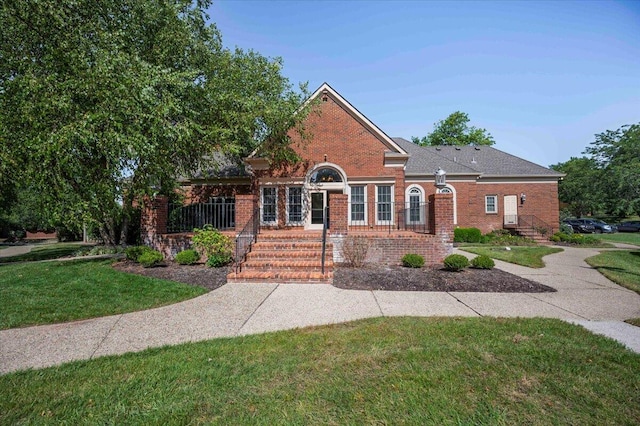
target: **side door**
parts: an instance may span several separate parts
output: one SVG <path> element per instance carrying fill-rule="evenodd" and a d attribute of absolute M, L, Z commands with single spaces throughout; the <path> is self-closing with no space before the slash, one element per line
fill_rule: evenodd
<path fill-rule="evenodd" d="M 505 195 L 504 198 L 504 225 L 518 225 L 517 201 L 518 199 L 517 195 Z"/>

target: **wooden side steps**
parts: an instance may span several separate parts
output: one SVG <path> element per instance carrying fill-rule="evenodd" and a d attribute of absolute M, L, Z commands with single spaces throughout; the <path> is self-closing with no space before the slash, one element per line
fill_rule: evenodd
<path fill-rule="evenodd" d="M 246 259 L 240 266 L 240 272 L 236 273 L 235 270 L 227 275 L 227 282 L 232 283 L 272 282 L 285 283 L 331 283 L 333 276 L 333 247 L 330 242 L 326 242 L 325 265 L 325 274 L 322 273 L 322 248 L 321 235 L 317 233 L 305 233 L 295 232 L 289 233 L 279 232 L 259 234 L 258 240 L 247 255 Z"/>

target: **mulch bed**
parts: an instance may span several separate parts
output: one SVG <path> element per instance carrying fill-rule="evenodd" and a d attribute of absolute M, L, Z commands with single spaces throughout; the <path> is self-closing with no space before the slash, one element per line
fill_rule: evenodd
<path fill-rule="evenodd" d="M 335 267 L 333 286 L 344 289 L 406 291 L 438 291 L 523 293 L 555 292 L 555 289 L 497 269 L 485 270 L 468 268 L 461 272 L 452 272 L 437 268 L 425 268 L 417 269 L 398 267 L 374 267 L 370 266 L 361 268 Z M 220 287 L 226 283 L 226 277 L 230 270 L 229 268 L 209 268 L 202 264 L 187 266 L 169 262 L 164 266 L 152 268 L 144 268 L 136 263 L 124 260 L 115 263 L 114 268 L 124 272 L 170 280 L 206 288 L 210 291 Z"/>

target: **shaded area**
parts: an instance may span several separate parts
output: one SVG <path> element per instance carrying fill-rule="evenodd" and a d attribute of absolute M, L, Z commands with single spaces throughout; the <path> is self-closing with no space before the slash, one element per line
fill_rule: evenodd
<path fill-rule="evenodd" d="M 439 267 L 431 268 L 419 268 L 389 267 L 385 268 L 377 267 L 351 268 L 337 267 L 334 276 L 334 286 L 344 289 L 367 290 L 414 291 L 444 291 L 477 292 L 526 293 L 555 292 L 555 289 L 498 269 L 489 270 L 468 268 L 460 272 L 450 272 Z"/>
<path fill-rule="evenodd" d="M 124 260 L 113 264 L 113 267 L 119 271 L 183 283 L 205 288 L 210 291 L 214 290 L 226 284 L 227 275 L 230 271 L 229 267 L 213 268 L 207 267 L 203 264 L 189 265 L 182 265 L 172 262 L 168 262 L 163 266 L 151 268 L 144 268 L 140 264 L 133 262 Z"/>

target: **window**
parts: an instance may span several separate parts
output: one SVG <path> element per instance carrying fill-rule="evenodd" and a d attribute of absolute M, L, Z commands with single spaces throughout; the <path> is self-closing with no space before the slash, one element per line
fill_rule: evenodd
<path fill-rule="evenodd" d="M 289 187 L 288 190 L 287 205 L 288 223 L 296 224 L 301 223 L 303 219 L 302 210 L 302 187 Z"/>
<path fill-rule="evenodd" d="M 262 223 L 267 224 L 273 224 L 277 223 L 277 188 L 271 187 L 262 187 L 262 211 L 261 213 Z"/>
<path fill-rule="evenodd" d="M 310 183 L 314 184 L 318 183 L 331 182 L 342 182 L 342 176 L 336 170 L 329 168 L 321 168 L 313 173 L 310 177 Z"/>
<path fill-rule="evenodd" d="M 422 223 L 423 196 L 420 188 L 414 186 L 409 189 L 408 194 L 408 223 Z"/>
<path fill-rule="evenodd" d="M 488 195 L 486 196 L 485 197 L 485 212 L 488 213 L 496 213 L 498 212 L 497 205 L 497 196 L 495 195 Z"/>
<path fill-rule="evenodd" d="M 376 187 L 377 191 L 376 215 L 377 219 L 377 223 L 388 223 L 392 221 L 392 186 L 388 185 L 381 185 Z"/>
<path fill-rule="evenodd" d="M 365 194 L 365 186 L 351 186 L 351 222 L 362 222 L 362 224 L 366 224 L 366 220 L 365 213 L 366 209 Z"/>

